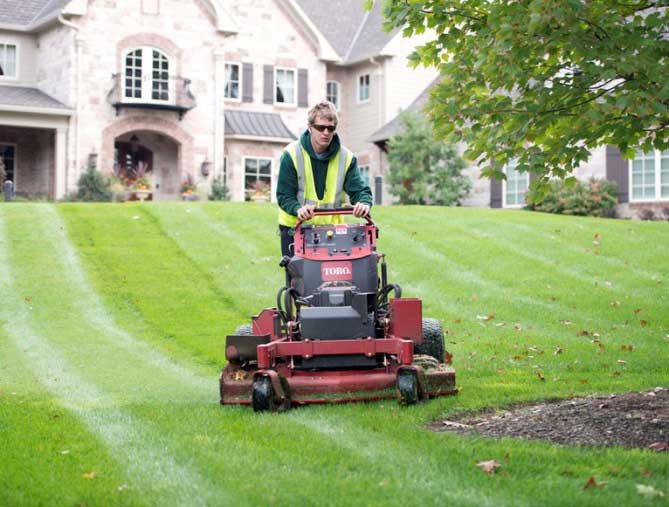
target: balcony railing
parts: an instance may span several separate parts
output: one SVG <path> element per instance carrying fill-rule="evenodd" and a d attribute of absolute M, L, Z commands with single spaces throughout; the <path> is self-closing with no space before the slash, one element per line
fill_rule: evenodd
<path fill-rule="evenodd" d="M 112 75 L 112 87 L 107 96 L 107 100 L 116 110 L 117 116 L 122 108 L 137 108 L 177 111 L 181 120 L 184 113 L 194 108 L 197 104 L 196 100 L 189 88 L 191 80 L 173 75 L 166 79 L 152 79 L 148 76 L 141 78 L 131 78 L 119 73 Z"/>

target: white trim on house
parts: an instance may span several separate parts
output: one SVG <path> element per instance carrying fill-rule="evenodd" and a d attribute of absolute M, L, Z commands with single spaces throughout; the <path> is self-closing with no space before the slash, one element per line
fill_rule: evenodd
<path fill-rule="evenodd" d="M 341 84 L 339 81 L 329 80 L 326 83 L 326 99 L 334 104 L 337 110 L 341 110 Z M 330 93 L 328 88 L 331 84 L 335 85 L 336 91 L 336 95 L 337 99 L 334 101 L 330 99 Z"/>
<path fill-rule="evenodd" d="M 362 104 L 367 103 L 371 101 L 371 73 L 367 72 L 368 73 L 359 74 L 357 75 L 356 84 L 357 82 L 356 89 L 356 104 Z M 367 77 L 367 81 L 368 81 L 366 85 L 367 89 L 367 98 L 361 98 L 361 94 L 362 88 L 361 81 L 363 77 Z"/>
<path fill-rule="evenodd" d="M 5 46 L 5 48 L 12 45 L 15 49 L 14 74 L 10 76 L 6 75 L 0 75 L 0 82 L 15 82 L 19 80 L 20 70 L 20 44 L 17 42 L 3 42 L 0 38 L 0 46 Z M 0 62 L 1 64 L 5 62 Z M 3 71 L 5 70 L 3 67 Z"/>
<path fill-rule="evenodd" d="M 656 202 L 669 201 L 669 150 L 662 151 L 658 150 L 653 150 L 653 157 L 646 157 L 647 153 L 637 152 L 634 158 L 628 162 L 629 201 L 631 203 Z M 653 181 L 652 185 L 654 197 L 646 197 L 634 198 L 634 191 L 635 187 L 633 174 L 634 162 L 638 160 L 642 161 L 641 180 L 641 185 L 636 187 L 641 189 L 642 193 L 645 193 L 644 188 L 651 186 L 643 180 L 644 174 L 645 160 L 653 160 L 654 165 L 653 172 Z M 662 194 L 662 160 L 667 160 L 667 167 L 665 171 L 667 174 L 667 180 L 664 184 L 667 189 L 664 197 Z"/>
<path fill-rule="evenodd" d="M 298 84 L 297 79 L 298 69 L 289 67 L 274 67 L 273 71 L 274 97 L 274 105 L 280 107 L 297 107 L 298 99 Z M 277 101 L 277 79 L 278 71 L 291 72 L 293 73 L 293 101 L 291 102 L 284 101 L 282 102 Z"/>
<path fill-rule="evenodd" d="M 60 116 L 71 116 L 75 114 L 77 110 L 61 108 L 49 108 L 31 107 L 0 104 L 0 112 L 28 113 L 33 114 L 38 114 Z"/>
<path fill-rule="evenodd" d="M 225 101 L 238 103 L 242 101 L 243 85 L 242 83 L 243 79 L 243 66 L 242 62 L 236 61 L 224 61 L 224 65 L 223 98 Z M 238 70 L 238 77 L 237 81 L 238 85 L 238 97 L 236 98 L 226 96 L 227 79 L 226 66 L 232 66 L 237 66 Z"/>
<path fill-rule="evenodd" d="M 167 104 L 176 104 L 176 91 L 174 74 L 172 71 L 175 66 L 174 58 L 167 53 L 164 49 L 153 46 L 136 46 L 124 52 L 122 57 L 121 88 L 121 99 L 123 103 L 144 103 Z M 126 72 L 128 68 L 126 61 L 129 56 L 139 50 L 141 50 L 141 67 L 139 68 L 141 72 L 140 97 L 127 97 L 126 94 L 127 89 L 126 84 Z M 155 99 L 152 97 L 154 80 L 153 75 L 153 51 L 157 51 L 159 55 L 167 60 L 167 70 L 159 69 L 159 72 L 167 72 L 167 90 L 168 100 Z M 131 90 L 135 89 L 136 76 L 133 75 L 129 77 L 133 82 Z M 157 80 L 160 81 L 165 81 L 164 77 Z"/>

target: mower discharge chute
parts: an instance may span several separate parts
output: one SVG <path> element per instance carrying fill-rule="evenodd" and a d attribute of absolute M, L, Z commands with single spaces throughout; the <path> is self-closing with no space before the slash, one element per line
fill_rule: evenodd
<path fill-rule="evenodd" d="M 388 283 L 385 256 L 376 252 L 378 229 L 369 217 L 365 223 L 327 225 L 297 224 L 294 233 L 294 257 L 283 257 L 280 264 L 286 271 L 286 284 L 277 293 L 277 307 L 266 309 L 226 338 L 226 357 L 228 361 L 220 377 L 220 404 L 251 404 L 256 411 L 289 409 L 291 405 L 373 400 L 397 397 L 401 403 L 412 404 L 421 399 L 456 393 L 455 372 L 450 366 L 450 354 L 445 352 L 443 330 L 438 320 L 423 318 L 421 299 L 402 298 L 400 285 Z M 352 215 L 351 208 L 330 210 L 317 210 L 315 215 Z"/>

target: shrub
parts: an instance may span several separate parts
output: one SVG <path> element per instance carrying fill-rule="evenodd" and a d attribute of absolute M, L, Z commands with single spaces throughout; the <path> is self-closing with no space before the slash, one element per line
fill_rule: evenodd
<path fill-rule="evenodd" d="M 222 176 L 218 176 L 212 181 L 211 193 L 209 196 L 209 200 L 216 201 L 226 201 L 230 199 L 228 187 L 224 184 Z"/>
<path fill-rule="evenodd" d="M 112 195 L 110 187 L 110 181 L 104 177 L 97 171 L 93 167 L 89 167 L 86 172 L 81 175 L 78 181 L 78 190 L 76 196 L 76 200 L 86 202 L 106 202 L 111 201 Z"/>
<path fill-rule="evenodd" d="M 587 182 L 576 181 L 573 185 L 568 185 L 561 180 L 551 182 L 549 191 L 539 203 L 527 205 L 528 209 L 558 214 L 615 218 L 615 206 L 617 202 L 617 183 L 606 180 L 592 178 Z"/>

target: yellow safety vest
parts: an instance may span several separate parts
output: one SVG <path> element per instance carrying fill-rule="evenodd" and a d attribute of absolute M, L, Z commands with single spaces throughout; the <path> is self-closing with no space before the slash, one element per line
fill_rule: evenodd
<path fill-rule="evenodd" d="M 290 156 L 298 177 L 298 190 L 297 199 L 301 205 L 313 204 L 320 209 L 331 209 L 341 207 L 345 197 L 343 187 L 346 174 L 350 167 L 353 155 L 349 150 L 341 146 L 337 154 L 329 160 L 323 199 L 319 200 L 316 192 L 310 156 L 298 140 L 287 146 L 285 150 Z M 341 215 L 315 216 L 306 223 L 319 224 L 330 224 L 343 223 L 343 217 Z M 288 227 L 294 227 L 299 219 L 278 207 L 278 223 Z"/>

